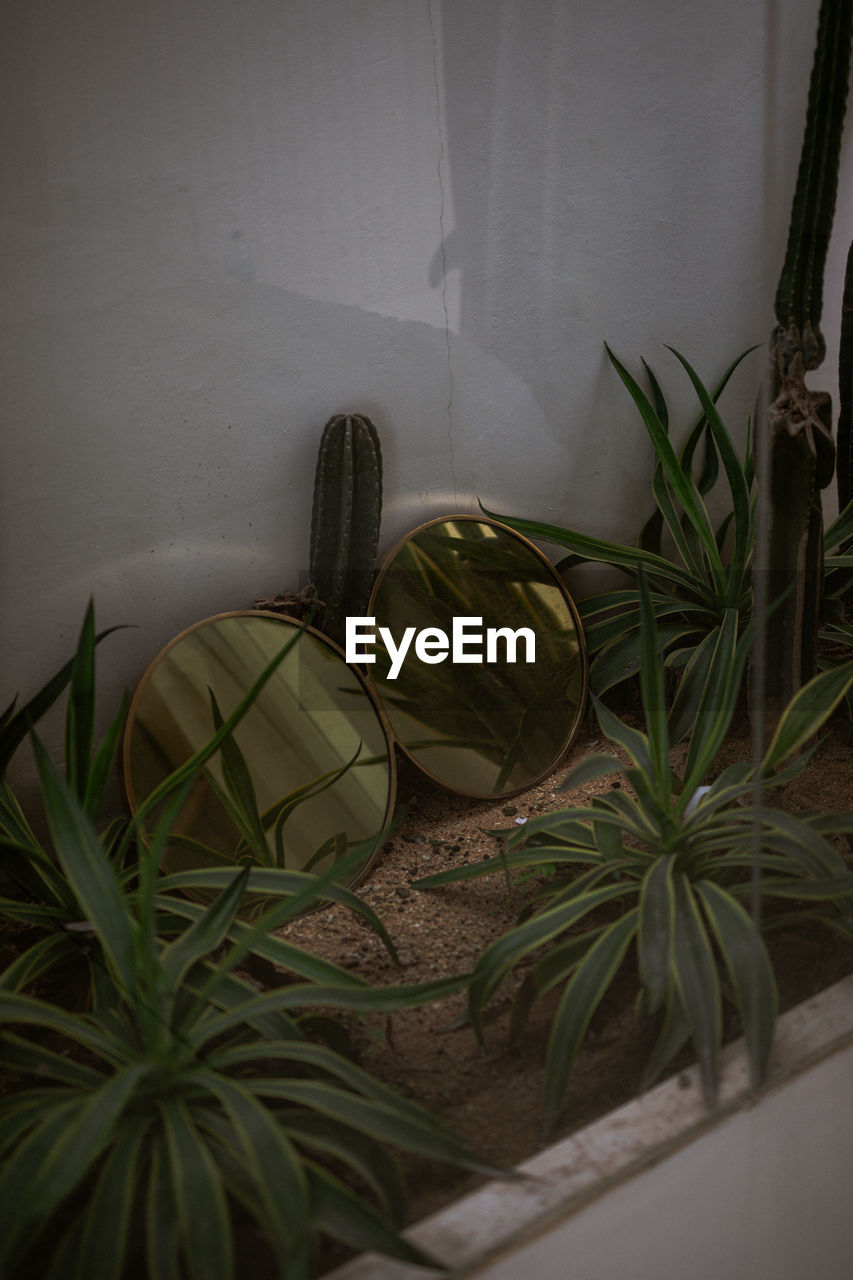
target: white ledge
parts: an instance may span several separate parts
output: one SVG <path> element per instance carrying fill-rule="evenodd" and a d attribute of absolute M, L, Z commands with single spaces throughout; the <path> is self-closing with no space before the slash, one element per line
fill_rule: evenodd
<path fill-rule="evenodd" d="M 705 1107 L 696 1066 L 670 1079 L 576 1133 L 551 1145 L 518 1167 L 525 1177 L 517 1181 L 493 1181 L 428 1217 L 403 1234 L 446 1266 L 452 1276 L 462 1276 L 519 1249 L 626 1179 L 659 1162 L 740 1111 L 755 1106 L 794 1077 L 853 1041 L 853 974 L 779 1017 L 766 1081 L 758 1092 L 751 1091 L 745 1047 L 741 1039 L 722 1050 L 718 1107 L 712 1112 Z M 326 1280 L 424 1280 L 432 1272 L 371 1253 L 358 1256 L 327 1275 Z M 850 1095 L 847 1106 L 839 1106 L 839 1123 L 846 1121 Z"/>

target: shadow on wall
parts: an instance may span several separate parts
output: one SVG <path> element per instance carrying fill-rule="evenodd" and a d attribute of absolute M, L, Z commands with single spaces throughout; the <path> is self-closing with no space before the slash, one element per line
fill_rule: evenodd
<path fill-rule="evenodd" d="M 31 671 L 34 650 L 48 673 L 63 660 L 68 643 L 54 621 L 64 617 L 72 628 L 92 594 L 105 625 L 117 620 L 139 624 L 128 645 L 128 677 L 173 632 L 209 613 L 250 605 L 256 596 L 295 586 L 307 564 L 314 467 L 321 429 L 332 413 L 346 408 L 371 415 L 382 434 L 388 501 L 382 530 L 384 547 L 423 520 L 457 507 L 475 511 L 477 499 L 508 504 L 514 480 L 506 461 L 518 447 L 519 422 L 525 424 L 527 491 L 546 490 L 565 465 L 526 386 L 470 343 L 452 336 L 453 358 L 470 372 L 457 388 L 456 416 L 467 425 L 454 442 L 453 470 L 449 465 L 445 381 L 432 371 L 446 369 L 446 334 L 425 323 L 393 319 L 339 304 L 320 302 L 275 286 L 215 284 L 190 278 L 122 299 L 120 326 L 112 306 L 21 320 L 6 390 L 10 419 L 29 404 L 33 430 L 15 442 L 3 494 L 4 555 L 0 561 L 0 581 L 6 603 L 0 633 L 10 694 L 39 677 Z M 39 516 L 34 520 L 34 485 L 12 483 L 11 476 L 34 474 L 37 460 Z M 51 591 L 33 591 L 45 563 L 51 564 Z M 56 365 L 62 352 L 61 375 L 45 380 L 39 371 Z M 57 432 L 73 405 L 72 428 Z"/>
<path fill-rule="evenodd" d="M 665 365 L 660 343 L 670 342 L 684 350 L 712 380 L 739 350 L 765 336 L 767 307 L 755 288 L 755 265 L 761 258 L 761 74 L 763 53 L 761 15 L 745 6 L 723 30 L 717 11 L 696 13 L 697 28 L 688 36 L 667 2 L 632 7 L 610 0 L 586 9 L 557 0 L 443 0 L 440 7 L 445 159 L 455 224 L 430 262 L 429 284 L 439 289 L 444 271 L 461 273 L 460 333 L 524 381 L 536 398 L 550 433 L 565 446 L 583 436 L 584 426 L 566 420 L 566 407 L 580 407 L 590 421 L 610 417 L 610 404 L 626 423 L 631 417 L 597 360 L 606 338 L 629 362 L 644 354 L 654 366 Z M 693 407 L 688 390 L 674 373 L 674 401 Z M 706 93 L 696 94 L 695 76 L 701 75 Z"/>
<path fill-rule="evenodd" d="M 519 0 L 489 5 L 489 21 L 480 2 L 461 5 L 450 2 L 441 5 L 441 62 L 444 85 L 446 144 L 456 224 L 432 259 L 429 276 L 431 287 L 440 288 L 443 272 L 461 271 L 460 332 L 526 381 L 545 412 L 556 407 L 549 374 L 549 340 L 561 313 L 572 310 L 566 287 L 566 257 L 578 254 L 577 237 L 571 238 L 567 208 L 555 217 L 559 175 L 563 167 L 550 152 L 556 141 L 550 121 L 553 29 L 557 4 L 537 4 L 537 22 L 530 22 L 530 6 Z M 556 145 L 566 144 L 566 131 L 557 130 Z M 551 422 L 552 429 L 565 433 L 564 424 Z"/>

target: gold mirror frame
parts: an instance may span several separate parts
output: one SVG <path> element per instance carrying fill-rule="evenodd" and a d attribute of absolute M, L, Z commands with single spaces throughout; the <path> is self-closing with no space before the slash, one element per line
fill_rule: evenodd
<path fill-rule="evenodd" d="M 274 854 L 283 850 L 288 870 L 320 869 L 341 852 L 341 841 L 324 857 L 316 858 L 318 848 L 344 830 L 349 846 L 376 834 L 376 847 L 348 883 L 355 883 L 367 873 L 392 815 L 396 797 L 396 761 L 385 718 L 361 672 L 347 664 L 339 648 L 313 628 L 307 626 L 231 735 L 247 763 L 259 814 L 265 815 L 268 849 Z M 285 646 L 286 630 L 300 632 L 300 623 L 275 613 L 253 610 L 224 613 L 192 625 L 170 641 L 150 663 L 136 686 L 128 712 L 122 748 L 124 786 L 131 813 L 158 783 L 213 737 L 217 713 L 226 719 L 267 663 Z M 225 808 L 222 795 L 233 803 L 235 775 L 224 772 L 221 749 L 209 762 L 184 807 L 163 860 L 166 871 L 234 864 L 271 865 L 254 856 Z M 283 797 L 313 782 L 319 789 L 280 820 Z M 195 840 L 207 848 L 207 856 L 192 847 Z"/>
<path fill-rule="evenodd" d="M 583 630 L 577 609 L 555 567 L 531 541 L 495 520 L 471 515 L 456 515 L 427 521 L 398 542 L 383 559 L 367 609 L 376 627 L 386 626 L 398 645 L 406 627 L 437 628 L 449 635 L 453 614 L 482 618 L 482 630 L 527 626 L 535 632 L 538 653 L 530 671 L 520 662 L 499 661 L 461 666 L 458 674 L 450 652 L 440 665 L 426 665 L 410 652 L 394 682 L 388 678 L 390 662 L 381 644 L 375 646 L 374 663 L 366 669 L 399 746 L 418 768 L 445 787 L 469 797 L 494 799 L 513 796 L 546 778 L 566 752 L 580 724 L 587 693 L 588 667 Z M 490 581 L 496 573 L 503 578 L 500 591 Z M 505 565 L 494 563 L 497 545 Z M 477 538 L 464 536 L 473 527 L 479 530 Z"/>
<path fill-rule="evenodd" d="M 500 661 L 498 639 L 495 662 L 466 664 L 458 674 L 449 652 L 443 662 L 423 663 L 411 652 L 396 681 L 389 681 L 387 655 L 380 644 L 365 674 L 327 637 L 309 626 L 231 736 L 245 755 L 253 726 L 261 746 L 248 763 L 259 814 L 265 815 L 275 851 L 295 852 L 288 869 L 315 869 L 323 863 L 316 852 L 336 836 L 335 857 L 342 851 L 341 830 L 350 845 L 375 834 L 375 847 L 348 883 L 356 883 L 368 872 L 393 813 L 396 796 L 395 742 L 424 774 L 458 794 L 487 800 L 509 797 L 540 783 L 558 764 L 577 732 L 586 700 L 588 669 L 583 630 L 577 610 L 555 567 L 529 539 L 492 519 L 464 514 L 428 520 L 395 544 L 383 559 L 367 609 L 375 628 L 389 627 L 397 644 L 405 628 L 452 630 L 453 615 L 481 618 L 481 633 L 535 623 L 537 655 L 533 664 Z M 140 678 L 129 707 L 122 748 L 125 791 L 130 809 L 213 735 L 217 713 L 225 719 L 269 660 L 283 647 L 281 627 L 300 632 L 300 624 L 280 614 L 253 610 L 222 613 L 185 629 L 159 652 Z M 188 800 L 163 860 L 166 870 L 239 864 L 272 865 L 254 856 L 222 804 L 227 781 L 218 752 Z M 198 639 L 234 622 L 226 661 Z M 283 795 L 314 782 L 318 788 L 279 824 Z M 336 690 L 346 705 L 330 705 L 331 691 L 309 664 L 337 673 Z M 246 624 L 267 642 L 235 651 L 234 637 Z M 372 811 L 370 831 L 350 830 L 351 809 Z M 343 800 L 345 815 L 332 821 L 317 819 L 332 798 Z M 384 782 L 370 786 L 373 799 L 367 804 L 364 769 L 384 768 Z M 328 747 L 334 721 L 346 728 L 336 732 L 338 747 L 318 765 L 320 746 Z M 355 738 L 367 743 L 367 756 L 355 751 Z"/>

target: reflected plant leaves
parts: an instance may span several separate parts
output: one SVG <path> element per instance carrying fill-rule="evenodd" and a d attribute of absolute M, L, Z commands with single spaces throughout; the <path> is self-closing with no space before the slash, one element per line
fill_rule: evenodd
<path fill-rule="evenodd" d="M 368 611 L 397 638 L 408 629 L 438 628 L 451 636 L 456 617 L 482 618 L 482 629 L 531 630 L 535 637 L 535 660 L 528 663 L 524 638 L 518 637 L 517 661 L 509 662 L 505 638 L 497 641 L 496 662 L 425 664 L 410 651 L 395 681 L 388 679 L 392 659 L 380 644 L 370 673 L 400 746 L 422 770 L 452 790 L 475 796 L 511 795 L 545 776 L 559 761 L 579 723 L 586 693 L 586 656 L 577 613 L 555 569 L 528 540 L 494 520 L 454 516 L 422 526 L 401 543 L 381 570 Z M 351 846 L 368 840 L 377 846 L 393 811 L 395 776 L 393 754 L 381 716 L 360 675 L 326 639 L 307 628 L 242 721 L 196 781 L 170 839 L 164 861 L 169 872 L 240 863 L 317 872 L 338 862 Z M 190 628 L 166 647 L 144 674 L 132 701 L 125 738 L 125 787 L 132 809 L 212 736 L 281 641 L 281 628 L 297 625 L 281 615 L 255 612 L 221 615 Z M 246 903 L 252 914 L 261 903 Z"/>
<path fill-rule="evenodd" d="M 319 871 L 342 856 L 342 850 L 371 838 L 378 843 L 393 809 L 395 774 L 393 759 L 381 718 L 358 673 L 346 665 L 335 648 L 317 634 L 306 629 L 245 718 L 201 774 L 182 811 L 164 858 L 168 871 L 238 862 Z M 210 736 L 271 653 L 281 646 L 282 627 L 297 627 L 290 619 L 257 612 L 222 615 L 198 624 L 174 640 L 150 665 L 133 696 L 125 738 L 125 784 L 132 809 Z"/>
<path fill-rule="evenodd" d="M 380 646 L 370 672 L 399 743 L 416 764 L 445 785 L 464 794 L 488 796 L 512 794 L 546 774 L 559 760 L 577 727 L 586 693 L 586 659 L 576 611 L 554 568 L 531 543 L 497 522 L 469 517 L 454 517 L 422 525 L 397 547 L 383 565 L 369 607 L 370 614 L 396 638 L 413 625 L 418 631 L 436 627 L 450 636 L 456 616 L 481 617 L 484 634 L 488 628 L 532 629 L 536 644 L 535 662 L 499 660 L 493 663 L 453 665 L 449 657 L 440 664 L 425 664 L 409 653 L 395 681 L 389 680 L 390 658 Z"/>

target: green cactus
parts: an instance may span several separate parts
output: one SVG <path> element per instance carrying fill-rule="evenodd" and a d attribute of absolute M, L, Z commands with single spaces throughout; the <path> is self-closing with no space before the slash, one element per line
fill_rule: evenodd
<path fill-rule="evenodd" d="M 339 414 L 331 418 L 323 431 L 316 468 L 310 551 L 310 571 L 319 601 L 323 604 L 322 629 L 334 640 L 342 644 L 347 615 L 364 615 L 373 581 L 380 526 L 382 498 L 382 462 L 379 438 L 375 426 L 365 416 Z"/>
<path fill-rule="evenodd" d="M 824 266 L 832 227 L 849 72 L 853 10 L 850 0 L 822 0 L 808 102 L 806 125 L 784 263 L 775 300 L 777 326 L 771 338 L 771 400 L 766 417 L 770 499 L 767 572 L 768 599 L 781 602 L 768 617 L 766 640 L 766 698 L 769 727 L 792 696 L 816 672 L 818 619 L 823 570 L 821 490 L 831 482 L 835 465 L 830 396 L 805 387 L 805 371 L 819 367 L 826 350 L 820 326 Z"/>
<path fill-rule="evenodd" d="M 837 487 L 839 511 L 843 511 L 853 497 L 853 244 L 851 244 L 847 259 L 843 294 L 839 354 L 839 411 L 837 431 Z"/>
<path fill-rule="evenodd" d="M 774 344 L 790 362 L 800 351 L 806 371 L 817 368 L 823 361 L 826 345 L 820 330 L 824 268 L 832 227 L 837 188 L 840 151 L 847 93 L 853 11 L 849 0 L 822 0 L 819 16 L 817 42 L 810 85 L 805 132 L 790 223 L 786 256 L 776 293 L 775 310 L 778 327 L 774 335 Z"/>

